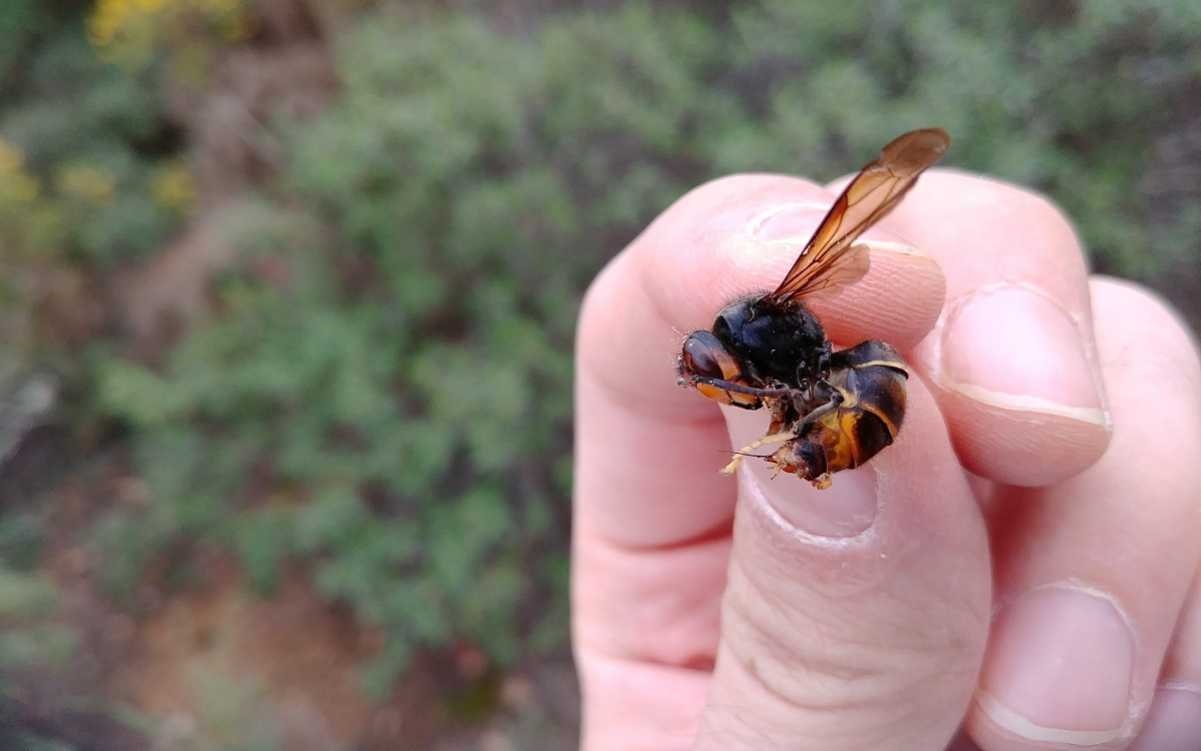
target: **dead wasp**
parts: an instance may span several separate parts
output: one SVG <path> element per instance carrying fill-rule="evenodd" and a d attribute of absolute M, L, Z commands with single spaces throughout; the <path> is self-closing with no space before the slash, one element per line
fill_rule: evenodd
<path fill-rule="evenodd" d="M 710 330 L 695 331 L 685 338 L 677 367 L 680 382 L 719 402 L 749 409 L 769 408 L 772 419 L 767 435 L 739 451 L 724 471 L 733 473 L 743 455 L 765 445 L 782 444 L 772 454 L 762 457 L 784 472 L 794 473 L 821 489 L 829 486 L 833 472 L 862 465 L 894 441 L 903 420 L 906 404 L 907 366 L 889 344 L 873 340 L 834 353 L 820 321 L 804 304 L 804 298 L 833 291 L 862 279 L 869 267 L 868 249 L 854 241 L 895 207 L 926 168 L 938 161 L 950 145 L 945 131 L 935 128 L 907 132 L 886 145 L 877 159 L 865 166 L 841 193 L 778 287 L 772 292 L 737 301 L 720 310 Z"/>

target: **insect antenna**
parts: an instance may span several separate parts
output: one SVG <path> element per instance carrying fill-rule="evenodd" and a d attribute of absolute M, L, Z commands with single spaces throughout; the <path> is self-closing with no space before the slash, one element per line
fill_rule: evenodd
<path fill-rule="evenodd" d="M 722 453 L 728 453 L 731 455 L 746 457 L 761 458 L 767 459 L 772 457 L 772 454 L 762 455 L 742 451 L 732 450 L 727 452 L 723 451 Z"/>

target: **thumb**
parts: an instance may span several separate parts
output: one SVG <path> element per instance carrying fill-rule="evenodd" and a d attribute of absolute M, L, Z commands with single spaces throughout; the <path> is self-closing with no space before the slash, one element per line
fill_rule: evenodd
<path fill-rule="evenodd" d="M 909 411 L 896 443 L 860 469 L 835 475 L 832 488 L 820 492 L 789 474 L 771 478 L 771 467 L 756 458 L 743 462 L 717 663 L 696 743 L 696 749 L 887 749 L 925 751 L 946 748 L 968 707 L 985 647 L 990 611 L 990 573 L 986 533 L 981 515 L 930 394 L 917 378 L 909 381 Z M 745 445 L 764 433 L 763 415 L 732 409 L 725 413 L 734 446 Z"/>

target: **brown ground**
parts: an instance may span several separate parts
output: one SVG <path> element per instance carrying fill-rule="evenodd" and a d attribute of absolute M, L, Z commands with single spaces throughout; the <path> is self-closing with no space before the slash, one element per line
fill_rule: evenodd
<path fill-rule="evenodd" d="M 339 748 L 374 749 L 418 748 L 427 745 L 438 725 L 437 697 L 429 680 L 418 673 L 408 677 L 389 701 L 376 705 L 362 693 L 359 669 L 377 645 L 372 638 L 317 598 L 301 576 L 291 576 L 270 600 L 254 596 L 231 568 L 224 565 L 205 590 L 169 600 L 157 613 L 137 625 L 131 643 L 136 646 L 111 679 L 112 695 L 129 700 L 142 711 L 164 719 L 163 732 L 216 741 L 236 741 L 238 735 L 257 732 L 277 742 L 279 748 L 300 751 L 326 751 Z"/>
<path fill-rule="evenodd" d="M 95 577 L 102 565 L 92 550 L 78 542 L 98 513 L 111 506 L 143 503 L 145 490 L 124 468 L 123 456 L 113 453 L 75 471 L 53 490 L 55 515 L 43 565 L 62 593 L 64 619 L 80 634 L 80 648 L 68 671 L 31 677 L 29 685 L 34 699 L 24 713 L 45 723 L 46 733 L 64 738 L 91 738 L 81 751 L 137 751 L 141 749 L 201 751 L 247 748 L 311 751 L 418 749 L 504 751 L 574 748 L 578 716 L 575 677 L 567 663 L 554 661 L 501 676 L 489 670 L 485 657 L 470 647 L 419 657 L 388 698 L 374 699 L 365 693 L 360 672 L 381 644 L 380 634 L 359 626 L 338 606 L 321 600 L 300 569 L 288 573 L 272 596 L 257 596 L 225 554 L 199 551 L 197 567 L 204 581 L 187 587 L 158 587 L 153 564 L 129 605 L 112 603 Z M 36 434 L 6 468 L 6 481 L 24 469 L 44 476 L 59 447 L 50 434 Z M 136 742 L 111 721 L 113 714 L 135 717 L 146 739 Z M 62 712 L 68 694 L 95 704 L 98 710 L 75 717 Z M 21 498 L 0 491 L 0 505 L 23 503 Z M 30 491 L 23 502 L 45 502 L 46 495 Z M 455 709 L 466 697 L 473 710 Z M 98 740 L 98 727 L 114 740 Z"/>

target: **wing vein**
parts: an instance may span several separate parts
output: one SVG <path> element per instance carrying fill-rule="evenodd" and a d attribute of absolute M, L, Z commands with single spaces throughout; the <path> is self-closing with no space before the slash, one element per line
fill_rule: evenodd
<path fill-rule="evenodd" d="M 854 245 L 854 240 L 890 212 L 913 186 L 922 172 L 941 158 L 949 144 L 949 137 L 942 129 L 930 128 L 906 133 L 886 145 L 878 158 L 861 169 L 838 197 L 777 288 L 768 296 L 782 303 L 816 293 L 834 291 L 862 279 L 869 267 L 869 258 L 863 247 Z"/>

